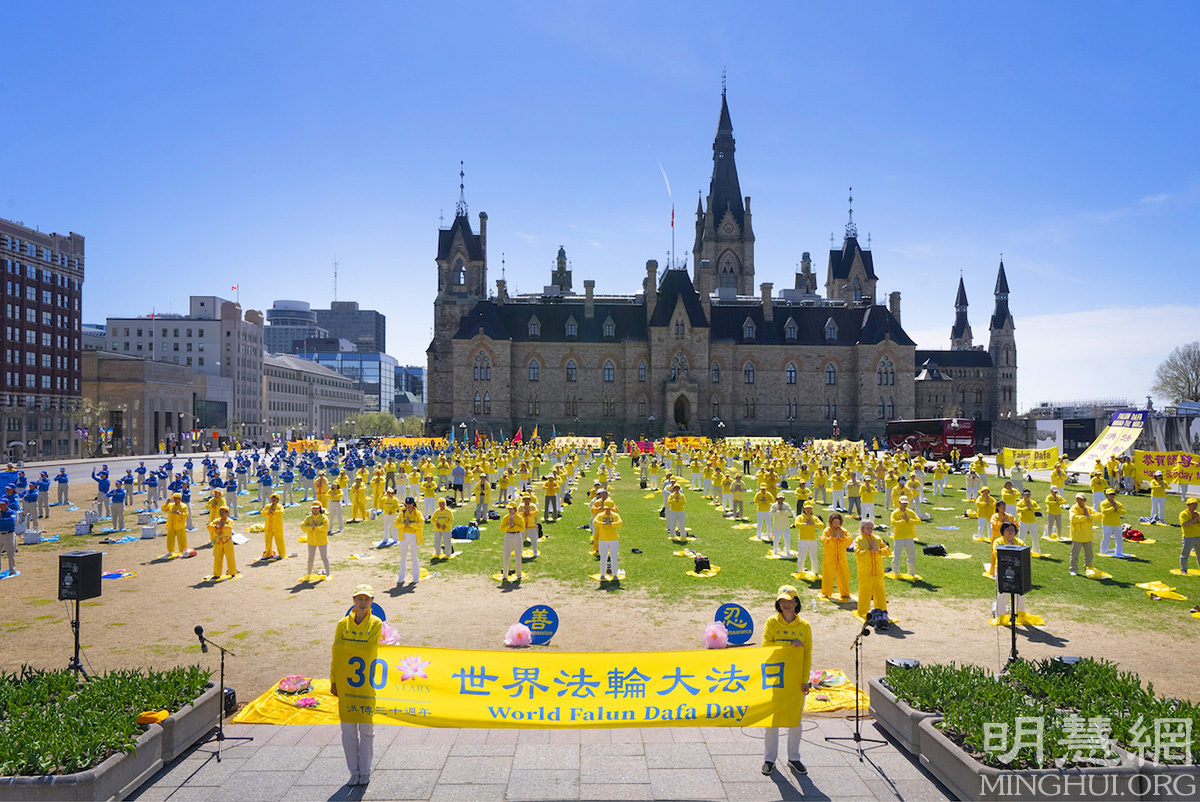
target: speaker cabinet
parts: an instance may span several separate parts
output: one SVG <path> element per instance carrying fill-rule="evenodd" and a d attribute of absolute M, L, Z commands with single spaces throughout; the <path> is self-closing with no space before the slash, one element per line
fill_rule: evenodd
<path fill-rule="evenodd" d="M 102 552 L 91 550 L 60 553 L 59 564 L 59 599 L 68 600 L 85 600 L 101 596 Z"/>

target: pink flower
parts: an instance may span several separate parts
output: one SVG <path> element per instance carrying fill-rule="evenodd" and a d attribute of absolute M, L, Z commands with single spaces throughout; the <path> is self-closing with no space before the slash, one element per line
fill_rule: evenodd
<path fill-rule="evenodd" d="M 516 646 L 527 646 L 531 644 L 532 640 L 532 636 L 530 628 L 523 624 L 518 623 L 511 626 L 508 630 L 504 638 L 504 644 L 511 647 Z"/>
<path fill-rule="evenodd" d="M 727 647 L 728 643 L 728 633 L 726 628 L 722 622 L 714 621 L 707 625 L 704 632 L 704 639 L 706 647 L 710 649 L 722 649 Z"/>
<path fill-rule="evenodd" d="M 402 682 L 417 679 L 424 679 L 428 677 L 426 670 L 431 662 L 422 660 L 419 655 L 411 655 L 401 660 L 396 667 L 400 672 Z"/>
<path fill-rule="evenodd" d="M 309 697 L 302 697 L 296 701 L 296 705 L 303 708 L 316 707 L 319 703 L 317 699 L 311 696 Z"/>

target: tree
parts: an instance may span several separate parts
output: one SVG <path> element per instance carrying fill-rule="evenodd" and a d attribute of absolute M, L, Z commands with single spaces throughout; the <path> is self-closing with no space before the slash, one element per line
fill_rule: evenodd
<path fill-rule="evenodd" d="M 1173 403 L 1189 401 L 1200 401 L 1200 341 L 1196 341 L 1175 348 L 1171 353 L 1156 369 L 1154 383 L 1151 389 L 1154 394 Z"/>

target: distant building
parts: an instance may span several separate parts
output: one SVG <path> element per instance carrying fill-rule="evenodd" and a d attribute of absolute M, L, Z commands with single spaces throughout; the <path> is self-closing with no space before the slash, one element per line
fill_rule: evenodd
<path fill-rule="evenodd" d="M 81 324 L 81 336 L 82 350 L 109 350 L 106 348 L 107 336 L 107 330 L 105 326 L 100 324 Z"/>
<path fill-rule="evenodd" d="M 288 439 L 331 433 L 335 425 L 364 411 L 364 394 L 358 383 L 316 362 L 292 355 L 275 354 L 264 357 L 263 374 L 264 408 L 266 412 L 268 431 Z"/>
<path fill-rule="evenodd" d="M 276 300 L 266 312 L 266 325 L 264 331 L 264 348 L 267 353 L 281 354 L 294 353 L 293 346 L 296 341 L 324 339 L 330 336 L 328 329 L 322 327 L 317 324 L 317 313 L 312 310 L 307 302 L 292 300 Z"/>
<path fill-rule="evenodd" d="M 191 296 L 189 315 L 165 314 L 128 318 L 107 318 L 107 351 L 180 365 L 207 376 L 228 378 L 233 383 L 226 433 L 238 438 L 257 439 L 264 434 L 262 378 L 264 321 L 261 311 L 247 310 L 243 316 L 241 305 L 215 296 Z M 129 423 L 135 430 L 140 424 L 135 420 Z"/>
<path fill-rule="evenodd" d="M 358 351 L 381 353 L 386 351 L 386 319 L 383 314 L 372 310 L 360 310 L 358 302 L 348 301 L 333 301 L 329 309 L 313 310 L 316 316 L 316 325 L 328 330 L 329 336 L 347 339 L 355 344 Z"/>
<path fill-rule="evenodd" d="M 104 408 L 104 416 L 86 422 L 89 429 L 89 456 L 107 453 L 155 453 L 159 443 L 167 444 L 173 439 L 190 444 L 195 407 L 204 400 L 204 378 L 185 366 L 101 350 L 88 350 L 83 355 L 83 397 Z M 96 443 L 111 442 L 111 448 L 96 449 Z M 203 442 L 196 442 L 196 448 L 203 448 Z"/>
<path fill-rule="evenodd" d="M 74 416 L 79 407 L 81 388 L 81 296 L 84 277 L 84 236 L 73 232 L 68 235 L 44 233 L 15 222 L 0 219 L 0 265 L 6 278 L 0 289 L 4 297 L 5 324 L 0 334 L 3 338 L 4 371 L 0 372 L 0 417 L 4 418 L 4 450 L 10 459 L 77 455 L 81 452 Z"/>
<path fill-rule="evenodd" d="M 404 392 L 410 393 L 421 403 L 425 403 L 425 366 L 409 366 L 398 366 L 396 370 L 395 388 L 397 393 Z"/>
<path fill-rule="evenodd" d="M 364 412 L 393 412 L 395 389 L 395 371 L 398 363 L 396 359 L 384 353 L 374 352 L 310 351 L 298 353 L 294 356 L 316 362 L 354 381 L 363 394 Z"/>

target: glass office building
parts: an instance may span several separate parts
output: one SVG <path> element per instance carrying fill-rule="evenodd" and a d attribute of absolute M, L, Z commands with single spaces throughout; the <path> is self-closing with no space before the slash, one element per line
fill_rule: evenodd
<path fill-rule="evenodd" d="M 294 355 L 314 361 L 340 374 L 357 382 L 364 395 L 364 412 L 392 412 L 395 392 L 395 375 L 398 362 L 394 357 L 378 352 L 310 352 Z"/>

